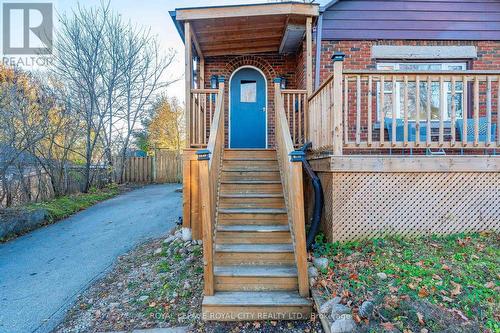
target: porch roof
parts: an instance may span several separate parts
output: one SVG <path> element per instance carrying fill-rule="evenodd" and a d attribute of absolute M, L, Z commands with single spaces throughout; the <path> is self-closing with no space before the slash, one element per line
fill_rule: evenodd
<path fill-rule="evenodd" d="M 306 27 L 307 17 L 317 17 L 319 13 L 319 5 L 293 2 L 222 6 L 187 8 L 179 8 L 170 13 L 183 40 L 185 39 L 184 22 L 190 22 L 191 37 L 198 56 L 205 57 L 224 55 L 275 52 L 284 53 L 295 51 L 302 41 Z"/>

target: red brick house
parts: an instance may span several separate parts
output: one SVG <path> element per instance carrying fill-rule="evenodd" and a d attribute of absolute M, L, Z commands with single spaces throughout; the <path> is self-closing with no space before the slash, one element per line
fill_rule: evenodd
<path fill-rule="evenodd" d="M 205 295 L 203 313 L 206 320 L 300 319 L 309 316 L 307 264 L 307 249 L 315 235 L 305 233 L 305 223 L 321 222 L 321 229 L 332 242 L 390 235 L 408 236 L 500 229 L 500 159 L 496 154 L 500 147 L 499 89 L 500 65 L 500 3 L 496 1 L 373 1 L 339 0 L 324 6 L 294 2 L 176 9 L 171 15 L 186 46 L 186 111 L 187 145 L 184 154 L 184 228 L 191 228 L 194 239 L 203 239 L 205 264 Z M 324 200 L 321 219 L 313 211 L 314 202 L 319 200 L 303 171 L 309 171 L 309 164 L 321 181 Z M 311 149 L 298 149 L 310 141 Z"/>

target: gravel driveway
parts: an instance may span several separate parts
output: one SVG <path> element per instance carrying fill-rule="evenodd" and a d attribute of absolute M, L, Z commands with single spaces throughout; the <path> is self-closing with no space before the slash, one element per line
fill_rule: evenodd
<path fill-rule="evenodd" d="M 118 256 L 125 253 L 144 241 L 164 235 L 175 226 L 175 222 L 182 213 L 182 194 L 174 191 L 181 186 L 176 184 L 153 185 L 132 191 L 101 203 L 60 222 L 38 230 L 0 246 L 0 333 L 50 332 L 59 322 L 80 293 L 108 270 Z"/>

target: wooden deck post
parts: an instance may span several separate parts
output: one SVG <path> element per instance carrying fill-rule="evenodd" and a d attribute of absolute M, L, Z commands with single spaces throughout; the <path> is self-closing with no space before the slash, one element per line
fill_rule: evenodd
<path fill-rule="evenodd" d="M 199 177 L 200 191 L 201 189 L 200 198 L 200 206 L 203 241 L 204 274 L 204 296 L 210 296 L 214 294 L 214 281 L 213 258 L 213 224 L 211 211 L 212 201 L 210 187 L 209 173 L 210 151 L 206 150 L 199 150 L 196 154 L 198 155 Z"/>
<path fill-rule="evenodd" d="M 343 93 L 342 95 L 343 69 L 343 61 L 346 55 L 340 52 L 335 52 L 332 58 L 334 63 L 333 84 L 333 116 L 332 114 L 333 122 L 333 155 L 337 156 L 341 156 L 343 153 L 343 126 L 344 126 L 342 117 Z M 345 126 L 349 126 L 346 123 Z M 347 119 L 344 120 L 347 122 Z"/>
<path fill-rule="evenodd" d="M 309 287 L 307 265 L 306 233 L 305 226 L 304 200 L 303 193 L 303 178 L 302 159 L 305 158 L 303 151 L 293 151 L 290 155 L 291 167 L 290 165 L 291 181 L 290 187 L 293 191 L 292 195 L 295 196 L 294 204 L 288 209 L 291 209 L 290 215 L 293 217 L 293 225 L 295 253 L 297 267 L 299 294 L 304 297 L 309 297 Z"/>
<path fill-rule="evenodd" d="M 307 17 L 306 20 L 306 89 L 309 96 L 311 95 L 313 91 L 312 67 L 312 17 Z"/>
<path fill-rule="evenodd" d="M 192 54 L 191 27 L 190 22 L 186 21 L 184 24 L 185 46 L 185 115 L 186 127 L 185 125 L 186 133 L 186 148 L 189 148 L 191 144 L 191 99 L 192 77 Z"/>

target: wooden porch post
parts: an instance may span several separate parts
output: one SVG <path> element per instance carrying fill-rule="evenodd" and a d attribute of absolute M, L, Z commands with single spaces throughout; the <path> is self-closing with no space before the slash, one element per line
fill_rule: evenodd
<path fill-rule="evenodd" d="M 307 17 L 306 22 L 306 89 L 309 97 L 313 91 L 312 67 L 312 17 Z"/>
<path fill-rule="evenodd" d="M 345 54 L 339 52 L 335 52 L 332 58 L 334 63 L 333 92 L 333 135 L 333 155 L 337 156 L 341 156 L 343 153 L 343 126 L 344 126 L 342 117 L 343 95 L 343 85 L 342 87 L 343 79 L 343 62 Z M 347 118 L 345 121 L 347 122 Z M 347 126 L 349 125 L 345 124 Z"/>
<path fill-rule="evenodd" d="M 199 185 L 203 192 L 200 196 L 200 206 L 202 230 L 204 266 L 204 296 L 210 296 L 214 294 L 214 281 L 213 258 L 213 246 L 212 242 L 213 228 L 212 213 L 211 215 L 212 201 L 216 199 L 211 197 L 209 168 L 210 156 L 211 152 L 207 150 L 199 150 L 196 154 L 198 155 L 199 177 Z"/>
<path fill-rule="evenodd" d="M 192 50 L 191 27 L 190 22 L 186 21 L 184 24 L 185 48 L 185 102 L 186 140 L 186 148 L 189 148 L 191 145 L 191 99 L 192 77 Z"/>

